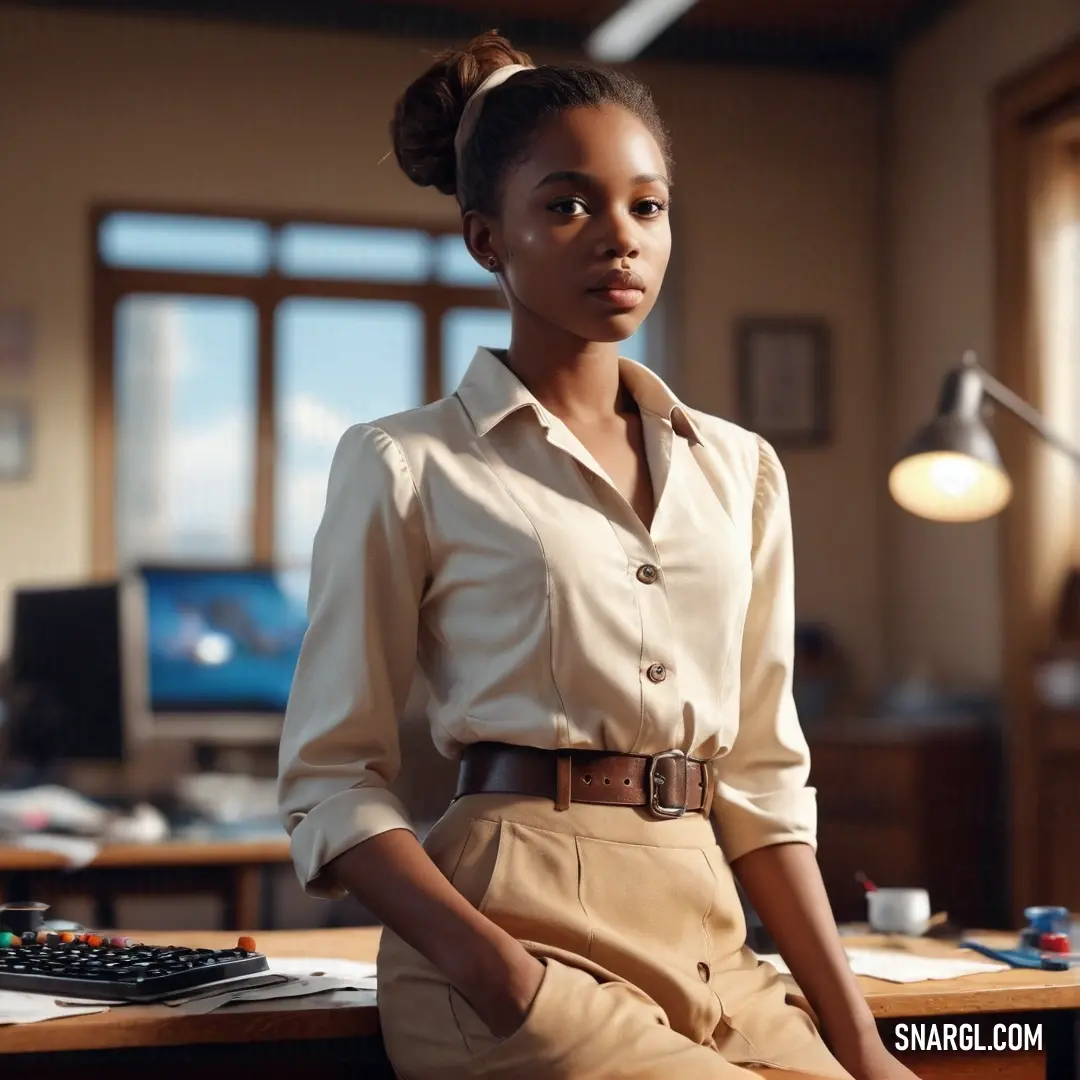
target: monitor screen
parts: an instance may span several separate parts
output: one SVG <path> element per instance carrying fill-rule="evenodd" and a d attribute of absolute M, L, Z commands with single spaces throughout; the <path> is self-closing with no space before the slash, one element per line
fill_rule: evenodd
<path fill-rule="evenodd" d="M 115 582 L 73 587 L 21 588 L 14 594 L 9 702 L 11 710 L 8 746 L 13 759 L 33 761 L 74 760 L 121 761 L 124 754 L 124 731 L 118 589 Z"/>
<path fill-rule="evenodd" d="M 145 598 L 145 637 L 148 710 L 153 714 L 231 713 L 284 714 L 306 624 L 304 603 L 283 588 L 277 572 L 263 568 L 212 569 L 144 566 L 140 571 Z"/>

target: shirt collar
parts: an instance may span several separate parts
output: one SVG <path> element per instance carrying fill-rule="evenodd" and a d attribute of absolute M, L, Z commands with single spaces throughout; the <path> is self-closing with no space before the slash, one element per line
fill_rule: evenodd
<path fill-rule="evenodd" d="M 525 408 L 531 408 L 544 429 L 552 427 L 548 412 L 493 350 L 481 347 L 476 352 L 456 392 L 469 415 L 479 436 L 484 436 L 511 414 Z M 619 362 L 620 376 L 641 409 L 658 415 L 669 422 L 676 434 L 693 442 L 702 442 L 701 437 L 686 408 L 661 378 L 642 364 L 621 356 Z"/>

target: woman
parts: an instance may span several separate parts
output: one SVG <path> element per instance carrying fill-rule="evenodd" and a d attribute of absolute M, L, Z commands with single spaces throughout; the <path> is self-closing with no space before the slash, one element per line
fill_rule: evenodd
<path fill-rule="evenodd" d="M 310 624 L 297 669 L 281 746 L 281 803 L 301 881 L 313 896 L 356 895 L 385 926 L 378 958 L 380 1009 L 387 1055 L 406 1080 L 584 1080 L 588 1078 L 724 1080 L 775 1067 L 809 1076 L 891 1080 L 913 1076 L 887 1053 L 845 961 L 816 864 L 814 807 L 806 749 L 790 696 L 793 607 L 790 523 L 784 475 L 772 448 L 749 432 L 682 406 L 660 379 L 617 353 L 655 303 L 670 255 L 668 141 L 647 90 L 626 75 L 565 66 L 539 67 L 493 33 L 441 58 L 403 94 L 391 125 L 396 156 L 410 180 L 458 197 L 468 250 L 499 279 L 513 318 L 509 351 L 479 350 L 454 397 L 349 430 L 336 452 L 311 569 Z M 399 769 L 398 725 L 417 663 L 430 690 L 432 735 L 443 754 L 462 757 L 458 796 L 421 846 L 401 804 L 388 790 Z M 832 1050 L 803 1011 L 787 1004 L 778 974 L 748 951 L 733 869 L 813 1004 Z"/>

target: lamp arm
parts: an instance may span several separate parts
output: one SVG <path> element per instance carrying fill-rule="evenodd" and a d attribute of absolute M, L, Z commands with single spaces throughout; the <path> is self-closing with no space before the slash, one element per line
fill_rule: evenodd
<path fill-rule="evenodd" d="M 1035 431 L 1042 439 L 1072 460 L 1080 468 L 1080 448 L 1075 447 L 1050 428 L 1040 413 L 1022 398 L 1003 384 L 979 365 L 974 365 L 977 372 L 986 396 L 1017 417 Z"/>

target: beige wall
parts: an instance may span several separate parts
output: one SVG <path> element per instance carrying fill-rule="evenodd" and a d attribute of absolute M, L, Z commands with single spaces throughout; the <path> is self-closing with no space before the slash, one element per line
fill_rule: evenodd
<path fill-rule="evenodd" d="M 887 382 L 889 447 L 894 451 L 918 424 L 931 417 L 943 373 L 971 346 L 992 369 L 994 336 L 990 93 L 995 84 L 1080 33 L 1080 7 L 1075 0 L 974 0 L 961 6 L 903 56 L 895 74 L 889 122 L 890 235 L 886 331 L 889 353 Z M 889 505 L 883 522 L 886 550 L 885 606 L 886 647 L 899 664 L 926 665 L 948 682 L 995 684 L 1001 671 L 1001 610 L 996 522 L 964 526 L 933 525 L 908 516 Z"/>
<path fill-rule="evenodd" d="M 417 43 L 2 8 L 0 23 L 0 305 L 28 305 L 40 327 L 39 361 L 31 384 L 13 389 L 34 399 L 39 431 L 35 477 L 26 485 L 0 487 L 0 653 L 7 631 L 4 593 L 13 581 L 76 578 L 88 569 L 90 514 L 88 362 L 89 314 L 87 207 L 94 200 L 194 202 L 346 214 L 420 215 L 453 220 L 452 202 L 409 185 L 385 154 L 392 99 L 425 62 Z M 679 372 L 672 379 L 691 404 L 722 413 L 733 405 L 731 318 L 740 311 L 822 314 L 831 321 L 835 336 L 837 440 L 828 450 L 784 453 L 793 488 L 801 615 L 833 623 L 867 683 L 881 671 L 878 428 L 881 99 L 871 80 L 659 67 L 646 71 L 673 132 L 677 156 L 677 269 L 669 283 Z"/>

